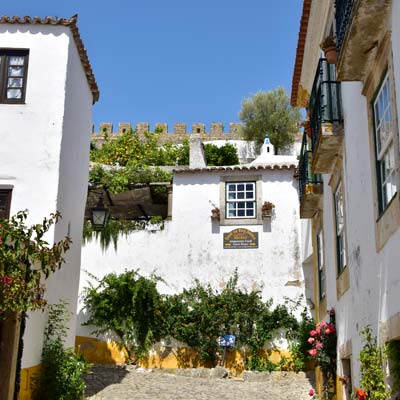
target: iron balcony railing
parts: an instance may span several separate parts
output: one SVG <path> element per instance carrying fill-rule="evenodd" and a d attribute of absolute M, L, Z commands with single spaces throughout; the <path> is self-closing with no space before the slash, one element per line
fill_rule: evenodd
<path fill-rule="evenodd" d="M 313 174 L 311 165 L 312 155 L 312 151 L 308 150 L 307 146 L 307 137 L 305 133 L 304 133 L 299 162 L 299 197 L 301 202 L 303 197 L 306 192 L 306 186 L 310 184 L 322 184 L 322 176 L 319 174 Z"/>
<path fill-rule="evenodd" d="M 347 28 L 351 20 L 352 9 L 355 1 L 353 0 L 335 0 L 335 9 L 336 31 L 336 43 L 338 52 L 339 54 L 346 32 Z"/>
<path fill-rule="evenodd" d="M 336 72 L 334 64 L 329 64 L 325 58 L 320 58 L 314 81 L 309 103 L 310 123 L 312 142 L 312 150 L 314 151 L 320 135 L 321 133 L 321 124 L 326 123 L 343 122 L 343 117 L 341 101 L 341 91 L 340 82 L 336 81 Z"/>

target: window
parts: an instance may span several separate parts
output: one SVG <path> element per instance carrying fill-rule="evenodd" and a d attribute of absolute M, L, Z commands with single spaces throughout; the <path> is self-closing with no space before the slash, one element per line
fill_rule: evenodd
<path fill-rule="evenodd" d="M 341 181 L 339 181 L 337 188 L 334 194 L 335 217 L 336 225 L 336 237 L 337 255 L 337 259 L 338 275 L 342 272 L 346 265 L 347 259 L 346 261 L 345 228 L 344 211 L 344 207 L 343 186 Z"/>
<path fill-rule="evenodd" d="M 24 103 L 25 99 L 26 79 L 27 75 L 28 57 L 28 50 L 0 50 L 0 103 Z"/>
<path fill-rule="evenodd" d="M 319 294 L 319 299 L 322 300 L 325 296 L 325 270 L 324 261 L 323 244 L 323 240 L 322 231 L 320 231 L 317 235 L 316 239 L 317 243 L 317 258 L 318 272 Z"/>
<path fill-rule="evenodd" d="M 0 189 L 0 219 L 4 219 L 9 218 L 10 207 L 11 201 L 11 189 Z"/>
<path fill-rule="evenodd" d="M 256 218 L 256 182 L 226 182 L 226 218 Z"/>
<path fill-rule="evenodd" d="M 373 102 L 374 132 L 375 133 L 377 178 L 378 187 L 379 213 L 383 212 L 397 191 L 395 165 L 394 123 L 393 125 L 390 83 L 387 73 L 384 79 Z"/>

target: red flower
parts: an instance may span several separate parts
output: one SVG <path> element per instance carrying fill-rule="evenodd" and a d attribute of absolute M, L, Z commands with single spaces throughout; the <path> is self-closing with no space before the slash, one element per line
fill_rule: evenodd
<path fill-rule="evenodd" d="M 3 275 L 1 279 L 3 283 L 9 286 L 10 285 L 11 285 L 13 280 L 5 275 Z"/>
<path fill-rule="evenodd" d="M 326 332 L 329 328 L 330 333 L 332 333 L 336 332 L 336 329 L 334 325 L 329 323 L 328 325 L 327 323 L 327 327 Z M 326 333 L 328 333 L 327 331 Z"/>
<path fill-rule="evenodd" d="M 309 392 L 309 396 L 314 396 L 315 394 L 315 390 L 314 389 L 310 389 Z"/>
<path fill-rule="evenodd" d="M 360 400 L 366 400 L 368 397 L 366 393 L 361 389 L 358 389 L 356 392 L 357 399 Z"/>
<path fill-rule="evenodd" d="M 310 351 L 309 349 L 309 354 L 314 357 L 315 356 L 317 355 L 317 350 L 315 349 L 311 349 Z"/>
<path fill-rule="evenodd" d="M 315 336 L 317 333 L 317 331 L 315 330 L 311 330 L 310 332 L 310 336 Z"/>

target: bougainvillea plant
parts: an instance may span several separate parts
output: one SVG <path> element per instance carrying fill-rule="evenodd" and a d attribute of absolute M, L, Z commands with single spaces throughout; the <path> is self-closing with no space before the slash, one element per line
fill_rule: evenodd
<path fill-rule="evenodd" d="M 46 303 L 43 296 L 45 290 L 44 279 L 61 267 L 64 261 L 63 255 L 69 249 L 71 241 L 69 237 L 51 245 L 44 240 L 44 236 L 54 224 L 58 222 L 61 217 L 59 213 L 51 214 L 49 218 L 44 218 L 43 223 L 30 226 L 26 226 L 27 211 L 20 211 L 8 220 L 0 220 L 0 320 L 5 319 L 12 313 L 21 314 L 29 310 L 42 309 Z"/>

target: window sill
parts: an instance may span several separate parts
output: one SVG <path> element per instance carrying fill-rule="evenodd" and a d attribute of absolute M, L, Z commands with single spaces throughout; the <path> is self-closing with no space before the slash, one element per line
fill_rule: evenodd
<path fill-rule="evenodd" d="M 261 218 L 253 218 L 249 219 L 247 218 L 229 219 L 220 217 L 220 225 L 222 226 L 224 225 L 228 226 L 243 225 L 262 225 L 263 223 L 263 219 Z"/>
<path fill-rule="evenodd" d="M 349 288 L 350 286 L 349 273 L 349 269 L 346 265 L 338 276 L 336 280 L 337 297 L 338 301 L 345 293 Z"/>
<path fill-rule="evenodd" d="M 400 201 L 398 193 L 396 193 L 380 216 L 378 218 L 376 222 L 375 226 L 376 248 L 377 252 L 381 251 L 384 246 L 393 234 L 397 231 L 400 226 Z"/>

